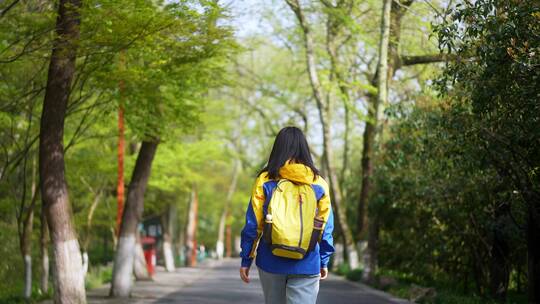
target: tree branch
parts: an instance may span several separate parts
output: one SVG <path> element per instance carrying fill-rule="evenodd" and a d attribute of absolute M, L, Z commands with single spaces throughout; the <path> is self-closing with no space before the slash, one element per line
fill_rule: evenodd
<path fill-rule="evenodd" d="M 5 16 L 5 14 L 15 6 L 20 0 L 15 0 L 0 12 L 0 18 Z"/>
<path fill-rule="evenodd" d="M 399 57 L 398 66 L 409 66 L 421 64 L 425 64 L 441 62 L 452 61 L 457 59 L 457 56 L 450 54 L 432 54 L 428 55 L 419 55 L 409 56 L 403 55 Z"/>

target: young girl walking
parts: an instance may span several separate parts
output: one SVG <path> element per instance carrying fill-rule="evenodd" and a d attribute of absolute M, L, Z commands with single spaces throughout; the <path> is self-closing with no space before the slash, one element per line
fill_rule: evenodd
<path fill-rule="evenodd" d="M 318 169 L 314 166 L 307 140 L 301 130 L 295 127 L 284 127 L 277 135 L 266 167 L 259 174 L 254 184 L 250 201 L 246 213 L 246 221 L 241 236 L 241 258 L 240 277 L 244 282 L 249 283 L 249 270 L 255 258 L 266 304 L 315 304 L 319 288 L 319 281 L 327 278 L 329 258 L 334 251 L 332 234 L 333 228 L 333 216 L 328 185 L 320 175 Z"/>

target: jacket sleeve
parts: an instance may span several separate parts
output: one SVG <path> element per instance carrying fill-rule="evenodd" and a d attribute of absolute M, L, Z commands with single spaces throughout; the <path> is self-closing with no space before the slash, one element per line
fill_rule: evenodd
<path fill-rule="evenodd" d="M 321 263 L 321 268 L 327 268 L 330 257 L 335 251 L 333 244 L 333 237 L 332 235 L 334 227 L 334 217 L 330 199 L 330 196 L 328 184 L 323 180 L 321 178 L 321 185 L 324 190 L 324 194 L 319 202 L 319 216 L 323 218 L 325 222 L 321 240 L 319 244 L 320 248 L 319 248 Z"/>
<path fill-rule="evenodd" d="M 241 251 L 240 255 L 242 259 L 241 264 L 242 267 L 250 267 L 255 256 L 257 246 L 263 230 L 263 208 L 265 197 L 263 185 L 264 183 L 263 173 L 256 180 L 252 190 L 252 194 L 247 208 L 244 228 L 241 233 Z"/>
<path fill-rule="evenodd" d="M 333 211 L 330 209 L 329 217 L 325 226 L 320 244 L 320 250 L 321 268 L 327 268 L 330 257 L 335 251 L 333 244 L 333 238 L 332 234 L 334 227 L 334 220 Z"/>

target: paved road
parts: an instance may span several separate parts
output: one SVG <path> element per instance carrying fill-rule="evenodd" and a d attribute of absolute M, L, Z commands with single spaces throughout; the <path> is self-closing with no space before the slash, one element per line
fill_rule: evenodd
<path fill-rule="evenodd" d="M 108 287 L 90 291 L 88 295 L 89 303 L 94 304 L 117 304 L 121 303 L 152 304 L 168 304 L 177 303 L 194 304 L 263 303 L 263 295 L 256 269 L 251 269 L 251 284 L 245 284 L 238 278 L 238 271 L 239 259 L 231 259 L 219 262 L 213 261 L 196 268 L 182 268 L 173 273 L 159 272 L 153 282 L 136 282 L 132 298 L 122 301 L 114 300 L 106 297 Z M 393 298 L 389 295 L 360 284 L 349 282 L 337 276 L 332 275 L 326 280 L 321 283 L 318 304 L 352 304 L 356 303 L 373 304 L 407 303 L 406 301 Z"/>

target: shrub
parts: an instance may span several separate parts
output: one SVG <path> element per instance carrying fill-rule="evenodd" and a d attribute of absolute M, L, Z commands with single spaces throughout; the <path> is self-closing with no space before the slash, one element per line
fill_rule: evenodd
<path fill-rule="evenodd" d="M 337 275 L 344 276 L 350 271 L 349 265 L 345 263 L 344 263 L 337 265 L 335 272 Z"/>
<path fill-rule="evenodd" d="M 95 267 L 90 268 L 86 276 L 85 283 L 86 289 L 91 289 L 100 287 L 104 284 L 110 282 L 112 279 L 112 265 L 108 265 L 104 266 L 100 265 Z"/>
<path fill-rule="evenodd" d="M 351 270 L 345 274 L 345 276 L 348 280 L 355 281 L 359 282 L 362 278 L 363 269 L 357 268 L 352 270 Z"/>

